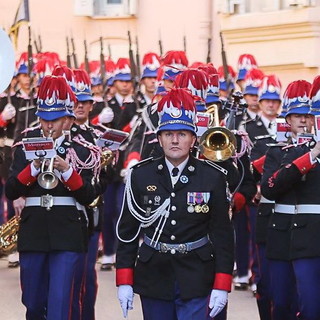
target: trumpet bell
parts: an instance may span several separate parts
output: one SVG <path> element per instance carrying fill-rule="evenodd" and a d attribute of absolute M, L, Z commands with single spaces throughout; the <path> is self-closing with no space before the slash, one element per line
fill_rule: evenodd
<path fill-rule="evenodd" d="M 201 136 L 200 141 L 199 149 L 202 154 L 209 160 L 219 162 L 224 161 L 228 159 L 234 155 L 236 149 L 237 143 L 235 135 L 229 130 L 223 127 L 214 127 L 209 129 Z"/>
<path fill-rule="evenodd" d="M 50 190 L 51 189 L 55 188 L 58 184 L 58 179 L 53 172 L 49 171 L 46 171 L 39 174 L 37 179 L 38 183 L 42 188 Z"/>

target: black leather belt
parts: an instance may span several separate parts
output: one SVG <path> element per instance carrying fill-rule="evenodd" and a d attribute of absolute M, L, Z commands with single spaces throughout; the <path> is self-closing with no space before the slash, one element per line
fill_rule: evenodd
<path fill-rule="evenodd" d="M 145 235 L 144 236 L 144 242 L 145 244 L 162 253 L 169 253 L 174 254 L 177 252 L 182 253 L 186 253 L 201 247 L 208 243 L 210 241 L 209 240 L 208 236 L 202 237 L 201 239 L 191 242 L 184 243 L 180 244 L 171 244 L 167 243 L 159 242 L 155 245 L 154 246 L 154 242 L 152 243 L 151 239 Z"/>

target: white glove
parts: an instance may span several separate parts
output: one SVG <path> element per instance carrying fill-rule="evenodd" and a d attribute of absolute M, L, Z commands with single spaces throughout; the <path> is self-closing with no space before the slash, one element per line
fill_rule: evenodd
<path fill-rule="evenodd" d="M 3 120 L 6 121 L 10 120 L 15 117 L 16 113 L 16 111 L 15 107 L 11 104 L 8 103 L 3 110 L 1 114 Z"/>
<path fill-rule="evenodd" d="M 13 201 L 13 206 L 15 211 L 15 215 L 18 216 L 20 216 L 21 212 L 23 209 L 25 205 L 25 198 L 21 197 L 19 197 L 19 198 Z"/>
<path fill-rule="evenodd" d="M 210 317 L 214 317 L 222 311 L 226 304 L 228 300 L 228 292 L 224 290 L 221 290 L 213 289 L 211 293 L 209 304 L 209 308 L 212 309 L 210 313 Z"/>
<path fill-rule="evenodd" d="M 126 183 L 127 179 L 127 174 L 128 176 L 129 169 L 139 162 L 137 159 L 133 159 L 131 160 L 130 160 L 126 168 L 122 169 L 120 173 L 120 174 L 123 178 L 123 182 Z"/>
<path fill-rule="evenodd" d="M 120 285 L 118 288 L 118 299 L 120 303 L 123 313 L 124 318 L 127 318 L 128 310 L 132 310 L 133 308 L 133 299 L 134 295 L 132 286 L 130 285 Z"/>
<path fill-rule="evenodd" d="M 114 114 L 113 110 L 109 107 L 105 107 L 101 112 L 98 117 L 99 124 L 100 123 L 110 123 L 114 118 Z"/>

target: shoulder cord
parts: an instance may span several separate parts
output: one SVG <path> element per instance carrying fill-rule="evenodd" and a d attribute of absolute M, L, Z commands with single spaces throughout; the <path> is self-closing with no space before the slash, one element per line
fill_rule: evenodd
<path fill-rule="evenodd" d="M 101 168 L 100 164 L 101 160 L 101 153 L 100 148 L 87 141 L 80 135 L 73 138 L 73 141 L 83 146 L 88 149 L 89 149 L 90 153 L 89 157 L 88 157 L 84 163 L 78 156 L 76 152 L 73 148 L 68 148 L 67 158 L 70 162 L 75 170 L 80 173 L 83 169 L 93 169 L 93 173 L 95 178 L 97 178 L 100 173 Z"/>
<path fill-rule="evenodd" d="M 247 135 L 245 135 L 241 134 L 241 144 L 240 151 L 238 152 L 233 156 L 231 157 L 234 159 L 239 159 L 241 157 L 247 152 L 249 153 L 250 140 L 249 140 Z"/>
<path fill-rule="evenodd" d="M 125 193 L 129 210 L 133 217 L 134 217 L 141 223 L 139 227 L 138 231 L 135 236 L 131 239 L 127 240 L 122 239 L 119 234 L 118 229 L 118 225 L 121 218 L 123 212 L 122 211 L 118 221 L 116 230 L 118 238 L 123 242 L 127 243 L 131 242 L 135 240 L 139 233 L 141 228 L 147 228 L 151 225 L 159 218 L 159 221 L 152 238 L 151 245 L 154 241 L 154 246 L 156 246 L 161 235 L 166 221 L 169 216 L 171 203 L 170 198 L 166 199 L 161 206 L 155 210 L 151 211 L 151 216 L 147 217 L 142 216 L 135 208 L 135 207 L 141 212 L 145 212 L 137 203 L 134 197 L 131 185 L 131 180 L 132 168 L 130 168 L 128 173 L 127 182 L 125 188 Z M 156 239 L 157 232 L 158 235 Z"/>

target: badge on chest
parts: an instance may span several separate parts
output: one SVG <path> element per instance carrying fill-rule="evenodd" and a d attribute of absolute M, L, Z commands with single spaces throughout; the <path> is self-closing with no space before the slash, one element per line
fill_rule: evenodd
<path fill-rule="evenodd" d="M 204 213 L 204 214 L 208 213 L 210 209 L 208 204 L 210 197 L 210 193 L 208 192 L 188 192 L 187 195 L 187 205 L 188 203 L 187 211 L 190 213 Z"/>

